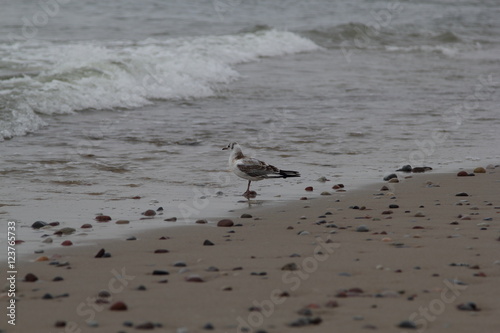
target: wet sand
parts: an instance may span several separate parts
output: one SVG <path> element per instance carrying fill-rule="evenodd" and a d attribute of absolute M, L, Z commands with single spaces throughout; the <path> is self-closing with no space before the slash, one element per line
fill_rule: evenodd
<path fill-rule="evenodd" d="M 500 202 L 499 189 L 500 174 L 498 166 L 465 178 L 454 174 L 399 174 L 399 183 L 382 182 L 359 190 L 340 192 L 330 189 L 335 183 L 314 184 L 314 193 L 328 191 L 332 194 L 309 200 L 296 200 L 284 206 L 269 208 L 250 208 L 235 212 L 234 226 L 218 228 L 216 219 L 202 225 L 170 227 L 134 235 L 137 240 L 97 240 L 93 246 L 61 246 L 31 255 L 18 262 L 16 316 L 16 327 L 3 323 L 0 328 L 7 332 L 134 332 L 143 329 L 159 332 L 332 332 L 363 332 L 375 330 L 381 332 L 494 332 L 499 328 L 497 291 L 500 281 L 499 222 Z M 75 235 L 54 238 L 54 243 L 74 239 Z M 33 282 L 21 281 L 30 273 L 39 280 Z M 94 258 L 101 248 L 111 257 Z M 1 303 L 6 304 L 8 297 L 4 292 Z M 48 261 L 34 261 L 45 255 Z M 240 218 L 241 214 L 251 214 L 249 218 Z M 397 327 L 405 320 L 403 324 L 414 328 Z M 469 196 L 455 196 L 463 191 Z M 207 240 L 214 245 L 203 245 Z"/>

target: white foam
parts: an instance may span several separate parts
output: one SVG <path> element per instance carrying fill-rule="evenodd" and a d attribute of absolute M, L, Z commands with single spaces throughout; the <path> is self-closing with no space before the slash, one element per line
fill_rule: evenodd
<path fill-rule="evenodd" d="M 255 61 L 262 57 L 271 57 L 316 50 L 320 48 L 311 41 L 290 32 L 270 30 L 246 34 L 160 40 L 149 39 L 141 42 L 90 42 L 58 44 L 46 42 L 35 42 L 11 45 L 10 49 L 2 48 L 0 53 L 7 62 L 20 64 L 21 68 L 29 68 L 33 74 L 0 81 L 0 94 L 7 90 L 14 90 L 9 103 L 16 106 L 10 117 L 0 115 L 0 133 L 5 137 L 24 134 L 40 127 L 44 124 L 36 114 L 70 114 L 76 111 L 91 109 L 99 110 L 118 108 L 133 108 L 149 104 L 155 99 L 177 99 L 206 97 L 215 95 L 215 89 L 218 84 L 227 84 L 239 76 L 233 66 L 239 63 Z"/>

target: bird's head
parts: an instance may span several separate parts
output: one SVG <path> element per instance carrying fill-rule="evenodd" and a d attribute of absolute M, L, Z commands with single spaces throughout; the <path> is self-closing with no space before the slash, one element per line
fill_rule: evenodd
<path fill-rule="evenodd" d="M 235 149 L 235 147 L 239 147 L 238 143 L 234 142 L 233 142 L 229 144 L 225 147 L 221 149 L 224 150 L 231 150 L 231 151 Z"/>

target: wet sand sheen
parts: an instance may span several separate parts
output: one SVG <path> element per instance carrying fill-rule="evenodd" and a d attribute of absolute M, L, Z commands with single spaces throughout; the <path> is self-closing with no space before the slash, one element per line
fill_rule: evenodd
<path fill-rule="evenodd" d="M 370 331 L 399 332 L 416 325 L 415 331 L 469 332 L 479 327 L 487 332 L 498 328 L 498 302 L 493 292 L 500 282 L 499 265 L 498 183 L 500 178 L 499 167 L 471 177 L 458 177 L 456 173 L 414 175 L 397 183 L 381 183 L 361 190 L 342 192 L 312 200 L 298 200 L 281 207 L 242 210 L 239 214 L 248 214 L 217 227 L 217 219 L 204 225 L 170 227 L 135 235 L 136 240 L 98 240 L 93 247 L 60 247 L 45 251 L 49 261 L 34 262 L 41 254 L 33 255 L 19 263 L 18 300 L 18 319 L 15 330 L 7 326 L 7 332 L 71 332 L 82 331 L 103 332 L 136 331 L 130 327 L 172 332 L 201 332 L 212 328 L 216 332 L 290 332 L 292 326 L 304 326 L 309 332 L 326 332 L 334 328 L 341 332 Z M 39 279 L 34 282 L 21 281 L 29 272 Z M 101 249 L 112 256 L 105 258 Z M 379 191 L 385 185 L 388 191 Z M 468 196 L 455 196 L 464 192 Z"/>

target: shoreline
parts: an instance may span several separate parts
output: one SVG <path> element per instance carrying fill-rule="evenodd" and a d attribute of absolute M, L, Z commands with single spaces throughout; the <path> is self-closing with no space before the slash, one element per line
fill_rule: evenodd
<path fill-rule="evenodd" d="M 211 327 L 220 332 L 242 332 L 246 326 L 250 331 L 286 332 L 293 325 L 306 326 L 311 332 L 323 332 L 334 326 L 344 331 L 379 329 L 388 332 L 405 331 L 397 324 L 410 318 L 419 331 L 429 328 L 452 332 L 466 332 L 476 327 L 479 318 L 483 327 L 495 328 L 495 300 L 491 292 L 499 281 L 498 266 L 500 258 L 495 251 L 499 234 L 498 214 L 500 204 L 495 191 L 499 176 L 498 167 L 472 177 L 456 177 L 456 173 L 440 174 L 436 173 L 414 174 L 398 183 L 382 182 L 358 189 L 272 207 L 256 207 L 234 210 L 230 215 L 236 226 L 216 227 L 213 223 L 197 226 L 182 225 L 136 233 L 136 241 L 95 239 L 94 245 L 51 248 L 18 261 L 17 292 L 18 330 L 43 332 L 81 331 L 86 332 L 135 331 L 137 326 L 150 323 L 155 331 L 174 332 L 186 327 L 185 332 L 199 332 Z M 460 311 L 456 306 L 473 302 L 482 311 Z M 114 311 L 109 309 L 117 300 L 127 304 L 127 311 Z M 93 258 L 102 248 L 112 256 L 108 258 Z M 21 281 L 30 272 L 39 279 L 35 282 Z M 423 307 L 432 310 L 428 318 L 419 311 Z M 469 192 L 469 197 L 454 197 L 457 192 Z M 109 297 L 98 296 L 101 290 L 108 290 Z M 55 327 L 57 321 L 65 321 L 65 327 Z M 251 214 L 250 218 L 236 217 L 242 213 Z M 155 270 L 169 272 L 164 275 L 153 274 Z M 17 332 L 10 327 L 0 327 L 8 332 Z M 26 321 L 26 313 L 33 314 L 30 321 Z M 48 261 L 32 262 L 45 256 Z M 207 239 L 215 245 L 203 245 Z M 389 191 L 379 191 L 385 184 Z M 131 321 L 132 328 L 122 325 Z M 62 281 L 52 281 L 58 275 Z"/>

